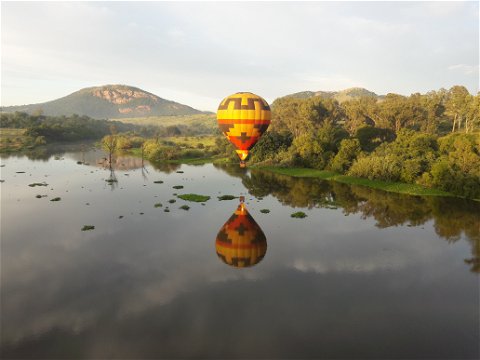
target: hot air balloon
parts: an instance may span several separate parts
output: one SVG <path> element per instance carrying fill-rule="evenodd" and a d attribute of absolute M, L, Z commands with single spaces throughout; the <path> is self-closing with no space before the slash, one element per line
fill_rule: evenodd
<path fill-rule="evenodd" d="M 240 166 L 245 168 L 245 159 L 248 157 L 249 151 L 256 143 L 269 126 L 271 117 L 271 112 L 268 103 L 261 97 L 252 93 L 246 92 L 240 92 L 224 98 L 218 107 L 217 116 L 218 124 L 221 130 L 228 139 L 237 149 L 236 151 L 241 161 Z"/>
<path fill-rule="evenodd" d="M 260 227 L 249 213 L 246 208 L 241 197 L 240 204 L 234 213 L 222 227 L 216 237 L 216 251 L 219 258 L 227 264 L 236 267 L 248 267 L 253 266 L 260 262 L 265 256 L 267 249 L 267 243 L 265 235 Z"/>

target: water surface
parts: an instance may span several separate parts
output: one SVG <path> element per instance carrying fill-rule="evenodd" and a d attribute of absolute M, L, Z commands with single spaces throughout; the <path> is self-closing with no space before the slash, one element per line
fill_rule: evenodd
<path fill-rule="evenodd" d="M 3 358 L 390 358 L 479 358 L 479 292 L 480 244 L 479 203 L 459 199 L 412 197 L 312 179 L 300 179 L 231 167 L 142 164 L 140 158 L 118 157 L 112 172 L 104 164 L 102 151 L 89 149 L 61 151 L 57 149 L 39 155 L 3 157 L 1 174 L 1 340 Z M 224 239 L 231 244 L 227 258 L 252 256 L 250 266 L 240 268 L 218 255 L 217 237 L 237 209 L 238 200 L 218 201 L 217 195 L 245 196 L 245 208 L 265 236 L 265 246 L 253 246 L 238 231 L 248 234 L 248 225 L 236 226 Z M 212 196 L 206 203 L 191 203 L 177 198 L 173 193 L 194 193 Z M 291 212 L 304 211 L 308 216 L 303 219 L 290 218 Z M 96 226 L 93 231 L 80 231 L 84 225 Z M 27 185 L 44 182 L 49 186 L 31 187 Z M 186 203 L 191 208 L 187 211 L 178 208 Z"/>

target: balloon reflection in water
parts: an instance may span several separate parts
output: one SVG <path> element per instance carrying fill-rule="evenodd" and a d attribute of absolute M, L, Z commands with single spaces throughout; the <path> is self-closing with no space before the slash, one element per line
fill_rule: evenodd
<path fill-rule="evenodd" d="M 227 264 L 236 267 L 248 267 L 253 266 L 260 262 L 265 256 L 267 249 L 267 243 L 265 235 L 260 227 L 249 213 L 242 200 L 234 213 L 226 223 L 222 227 L 217 235 L 216 242 L 216 252 L 220 259 Z"/>

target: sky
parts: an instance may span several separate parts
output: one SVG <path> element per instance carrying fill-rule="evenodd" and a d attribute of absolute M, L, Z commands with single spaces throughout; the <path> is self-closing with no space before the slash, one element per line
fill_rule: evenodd
<path fill-rule="evenodd" d="M 239 91 L 251 91 L 271 102 L 277 97 L 300 91 L 336 91 L 351 87 L 364 87 L 378 94 L 397 93 L 406 95 L 464 84 L 473 95 L 479 91 L 479 2 L 149 2 L 1 2 L 1 106 L 40 103 L 62 97 L 82 88 L 110 84 L 123 84 L 135 86 L 164 98 L 192 106 L 201 110 L 215 111 L 222 98 Z"/>

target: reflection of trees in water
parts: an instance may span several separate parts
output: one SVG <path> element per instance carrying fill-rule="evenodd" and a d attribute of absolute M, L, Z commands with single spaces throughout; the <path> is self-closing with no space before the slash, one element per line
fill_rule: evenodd
<path fill-rule="evenodd" d="M 246 168 L 240 168 L 238 164 L 213 164 L 213 166 L 217 169 L 225 172 L 231 176 L 239 178 L 244 178 L 248 173 L 248 169 Z"/>
<path fill-rule="evenodd" d="M 480 211 L 480 204 L 473 201 L 455 198 L 411 196 L 387 192 L 370 188 L 305 178 L 297 178 L 253 169 L 250 176 L 244 176 L 242 182 L 252 195 L 257 196 L 273 195 L 283 204 L 296 207 L 305 207 L 309 208 L 318 207 L 324 208 L 341 207 L 345 214 L 352 214 L 359 213 L 364 219 L 373 217 L 377 221 L 376 226 L 380 228 L 403 225 L 418 226 L 423 224 L 430 220 L 434 220 L 434 228 L 437 234 L 449 242 L 459 241 L 463 233 L 472 246 L 472 258 L 465 260 L 474 272 L 480 272 L 480 220 L 478 215 Z"/>
<path fill-rule="evenodd" d="M 181 164 L 177 164 L 161 162 L 150 162 L 150 165 L 156 170 L 163 172 L 167 174 L 177 171 L 181 166 Z"/>
<path fill-rule="evenodd" d="M 51 144 L 44 146 L 40 146 L 33 149 L 26 150 L 19 152 L 8 154 L 1 154 L 2 158 L 18 157 L 22 157 L 26 156 L 29 160 L 36 161 L 40 160 L 45 162 L 49 160 L 56 155 L 61 157 L 67 153 L 83 152 L 90 149 L 93 149 L 93 143 L 71 143 L 67 144 L 59 143 L 57 144 Z"/>

